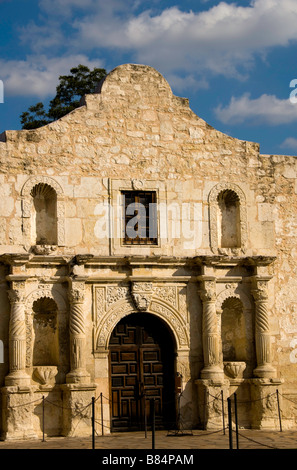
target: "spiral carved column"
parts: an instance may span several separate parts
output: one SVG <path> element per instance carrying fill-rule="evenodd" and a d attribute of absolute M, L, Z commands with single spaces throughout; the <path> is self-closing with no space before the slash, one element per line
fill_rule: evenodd
<path fill-rule="evenodd" d="M 216 284 L 215 280 L 205 280 L 203 283 L 203 287 L 200 291 L 200 296 L 203 303 L 203 317 L 202 324 L 203 344 L 204 364 L 204 368 L 201 373 L 201 378 L 210 379 L 223 379 L 223 371 L 222 366 L 220 363 L 220 344 L 218 330 L 216 308 Z"/>
<path fill-rule="evenodd" d="M 67 376 L 67 383 L 88 383 L 90 379 L 89 375 L 86 370 L 85 348 L 86 346 L 85 329 L 84 308 L 83 310 L 84 296 L 84 283 L 72 283 L 69 293 L 70 309 L 69 329 L 70 337 L 70 363 L 71 369 Z"/>
<path fill-rule="evenodd" d="M 255 302 L 255 332 L 256 348 L 257 366 L 254 371 L 255 377 L 266 378 L 275 377 L 276 372 L 271 363 L 272 359 L 271 356 L 271 342 L 269 325 L 268 302 L 268 279 L 255 278 L 253 281 L 254 285 L 252 291 Z"/>
<path fill-rule="evenodd" d="M 9 361 L 10 371 L 5 380 L 5 385 L 9 386 L 12 385 L 30 385 L 30 379 L 25 369 L 26 367 L 26 334 L 25 311 L 23 290 L 23 286 L 13 285 L 13 288 L 8 293 L 11 306 L 9 329 Z"/>

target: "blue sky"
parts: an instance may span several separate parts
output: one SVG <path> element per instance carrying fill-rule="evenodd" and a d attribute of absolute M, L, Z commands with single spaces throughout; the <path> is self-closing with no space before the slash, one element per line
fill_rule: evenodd
<path fill-rule="evenodd" d="M 4 103 L 0 103 L 0 132 L 9 129 L 20 129 L 20 114 L 33 104 L 42 101 L 46 104 L 54 97 L 59 75 L 69 73 L 70 68 L 81 63 L 92 67 L 102 67 L 109 71 L 123 63 L 140 63 L 155 67 L 167 80 L 176 95 L 189 98 L 191 109 L 215 128 L 234 137 L 259 143 L 261 153 L 297 155 L 297 32 L 297 0 L 248 0 L 244 1 L 188 0 L 180 1 L 156 0 L 0 0 L 0 78 L 4 86 Z"/>

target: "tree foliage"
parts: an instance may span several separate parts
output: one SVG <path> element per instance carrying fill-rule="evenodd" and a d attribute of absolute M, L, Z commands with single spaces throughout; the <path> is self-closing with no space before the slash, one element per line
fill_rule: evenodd
<path fill-rule="evenodd" d="M 22 129 L 34 129 L 43 126 L 60 118 L 79 106 L 81 97 L 86 94 L 94 92 L 98 84 L 106 75 L 105 69 L 99 68 L 95 68 L 91 70 L 86 66 L 80 64 L 76 67 L 70 69 L 70 75 L 59 76 L 59 83 L 56 89 L 56 96 L 50 101 L 48 111 L 46 111 L 43 103 L 39 102 L 36 104 L 29 107 L 27 111 L 23 112 L 20 116 L 22 127 Z"/>

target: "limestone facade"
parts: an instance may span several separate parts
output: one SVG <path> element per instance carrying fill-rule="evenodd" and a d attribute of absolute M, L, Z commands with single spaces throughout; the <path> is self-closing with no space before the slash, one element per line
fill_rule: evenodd
<path fill-rule="evenodd" d="M 280 403 L 283 429 L 294 429 L 297 424 L 296 400 L 297 318 L 296 236 L 297 232 L 297 159 L 291 156 L 261 155 L 258 144 L 232 138 L 214 129 L 191 110 L 187 99 L 174 96 L 166 80 L 155 70 L 148 66 L 128 64 L 115 68 L 98 87 L 97 93 L 85 96 L 80 107 L 56 122 L 36 130 L 6 131 L 0 137 L 0 334 L 2 357 L 0 376 L 2 404 L 1 435 L 5 440 L 42 436 L 43 399 L 47 401 L 45 411 L 46 435 L 90 435 L 91 399 L 96 397 L 96 413 L 103 417 L 104 431 L 109 433 L 113 414 L 110 360 L 110 340 L 117 325 L 133 314 L 157 318 L 170 332 L 174 345 L 174 375 L 182 380 L 177 393 L 183 427 L 189 428 L 222 428 L 221 397 L 238 396 L 240 425 L 249 428 L 279 429 L 277 399 Z M 139 234 L 140 242 L 125 239 L 126 222 L 122 194 L 151 198 L 151 206 L 155 208 L 153 237 Z M 134 223 L 134 232 L 142 225 Z"/>

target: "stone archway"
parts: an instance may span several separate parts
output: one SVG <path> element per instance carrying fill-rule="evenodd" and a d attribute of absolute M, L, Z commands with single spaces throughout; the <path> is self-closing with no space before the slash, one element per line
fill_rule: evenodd
<path fill-rule="evenodd" d="M 108 428 L 110 427 L 111 417 L 110 403 L 111 399 L 109 381 L 110 383 L 109 364 L 109 344 L 112 333 L 119 322 L 135 312 L 140 315 L 143 312 L 155 317 L 160 321 L 164 323 L 173 336 L 176 349 L 176 372 L 182 379 L 182 389 L 184 390 L 187 384 L 190 380 L 190 363 L 189 355 L 190 347 L 189 328 L 182 304 L 177 302 L 177 287 L 160 285 L 151 286 L 150 283 L 145 283 L 146 291 L 145 299 L 147 300 L 145 310 L 143 310 L 143 303 L 137 305 L 131 294 L 131 284 L 123 282 L 119 284 L 97 285 L 93 287 L 94 298 L 93 309 L 94 326 L 93 337 L 95 364 L 95 378 L 98 388 L 98 393 L 102 393 L 106 398 L 103 402 L 102 408 L 104 417 L 103 419 L 104 425 Z"/>
<path fill-rule="evenodd" d="M 122 318 L 113 329 L 109 342 L 109 360 L 111 419 L 111 431 L 143 430 L 145 421 L 149 419 L 151 401 L 154 400 L 156 417 L 156 426 L 170 428 L 175 427 L 176 413 L 175 384 L 175 356 L 176 344 L 172 334 L 166 324 L 156 316 L 145 312 L 137 312 Z"/>

